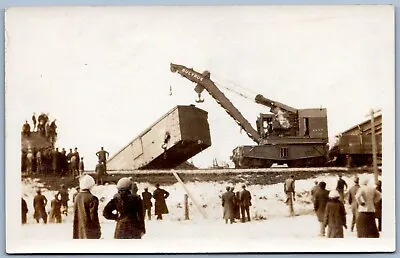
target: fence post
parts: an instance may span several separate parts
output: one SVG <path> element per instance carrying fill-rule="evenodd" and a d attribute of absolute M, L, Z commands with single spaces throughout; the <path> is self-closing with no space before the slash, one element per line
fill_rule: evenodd
<path fill-rule="evenodd" d="M 184 194 L 184 202 L 185 216 L 185 220 L 190 220 L 189 215 L 189 208 L 188 199 L 188 195 L 186 194 Z"/>

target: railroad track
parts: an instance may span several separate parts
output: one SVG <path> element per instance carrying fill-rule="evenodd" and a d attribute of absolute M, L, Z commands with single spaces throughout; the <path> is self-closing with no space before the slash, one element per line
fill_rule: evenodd
<path fill-rule="evenodd" d="M 305 168 L 291 168 L 280 167 L 276 168 L 272 168 L 252 169 L 236 169 L 232 168 L 228 169 L 204 169 L 184 170 L 128 170 L 110 171 L 106 172 L 110 175 L 136 175 L 167 174 L 172 174 L 173 171 L 179 174 L 227 174 L 258 173 L 281 173 L 304 172 L 346 172 L 355 170 L 354 168 L 338 167 L 327 167 Z M 94 171 L 86 171 L 90 174 L 94 173 Z M 362 170 L 361 168 L 357 170 Z"/>

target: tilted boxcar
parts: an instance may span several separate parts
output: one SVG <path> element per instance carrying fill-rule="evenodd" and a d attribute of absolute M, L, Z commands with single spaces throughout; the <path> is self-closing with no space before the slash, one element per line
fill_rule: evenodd
<path fill-rule="evenodd" d="M 335 163 L 340 166 L 357 166 L 372 165 L 372 139 L 371 120 L 367 120 L 353 127 L 338 135 L 336 144 L 333 147 L 330 152 L 330 156 L 335 159 Z M 382 115 L 377 115 L 374 119 L 375 136 L 376 140 L 376 146 L 378 161 L 380 164 L 382 161 Z"/>
<path fill-rule="evenodd" d="M 107 161 L 107 170 L 124 170 L 147 169 L 172 169 L 186 161 L 203 150 L 211 146 L 211 140 L 208 119 L 208 113 L 192 105 L 189 106 L 176 106 L 138 136 Z"/>

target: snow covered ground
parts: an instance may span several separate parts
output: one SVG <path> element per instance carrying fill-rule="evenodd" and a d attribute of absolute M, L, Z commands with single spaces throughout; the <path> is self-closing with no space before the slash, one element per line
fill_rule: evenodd
<path fill-rule="evenodd" d="M 185 184 L 207 215 L 205 220 L 189 198 L 190 220 L 185 222 L 183 203 L 185 193 L 183 187 L 177 183 L 173 185 L 162 187 L 170 193 L 167 203 L 170 213 L 164 216 L 164 221 L 146 221 L 147 232 L 142 241 L 166 239 L 184 239 L 188 237 L 192 239 L 208 239 L 212 238 L 247 239 L 296 238 L 318 238 L 319 226 L 317 219 L 314 214 L 309 191 L 314 184 L 314 180 L 326 182 L 328 191 L 336 188 L 337 176 L 321 175 L 312 179 L 296 181 L 296 201 L 294 205 L 296 217 L 288 217 L 288 208 L 283 202 L 284 196 L 282 183 L 271 185 L 250 185 L 246 188 L 252 193 L 252 202 L 251 213 L 252 221 L 248 223 L 225 224 L 222 218 L 222 210 L 220 197 L 228 184 L 212 182 L 192 182 Z M 22 184 L 22 195 L 28 205 L 28 224 L 22 226 L 22 236 L 26 239 L 52 240 L 56 235 L 58 239 L 68 240 L 72 238 L 72 231 L 73 209 L 70 201 L 69 216 L 63 216 L 63 224 L 38 224 L 34 221 L 32 204 L 36 189 L 43 186 L 39 184 L 37 180 L 25 180 Z M 108 185 L 104 186 L 95 186 L 92 193 L 100 199 L 99 215 L 102 229 L 102 239 L 112 239 L 114 230 L 115 222 L 106 220 L 102 215 L 103 208 L 117 191 L 115 185 Z M 42 192 L 50 202 L 56 193 L 42 188 Z M 347 214 L 347 223 L 349 229 L 351 224 L 351 215 L 350 207 L 346 204 Z M 149 186 L 149 191 L 153 191 L 156 187 L 142 183 L 138 185 L 140 194 L 145 186 Z M 350 188 L 353 184 L 353 176 L 349 177 L 343 176 Z M 356 238 L 356 234 L 347 230 L 344 238 Z M 74 193 L 76 189 L 70 189 L 70 200 Z M 235 191 L 241 190 L 241 185 L 235 185 Z M 373 184 L 373 175 L 361 175 L 370 177 L 371 184 Z M 51 204 L 47 204 L 48 212 Z"/>

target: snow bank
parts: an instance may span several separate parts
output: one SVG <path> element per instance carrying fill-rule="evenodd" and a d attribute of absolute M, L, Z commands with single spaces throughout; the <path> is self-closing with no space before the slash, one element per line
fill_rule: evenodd
<path fill-rule="evenodd" d="M 253 220 L 262 220 L 286 217 L 288 214 L 288 208 L 284 203 L 285 197 L 283 191 L 283 183 L 271 185 L 248 185 L 247 188 L 251 193 L 252 197 L 252 206 L 250 212 Z M 187 187 L 197 203 L 202 207 L 207 215 L 207 220 L 222 220 L 221 196 L 229 184 L 228 183 L 206 182 L 191 182 L 186 184 Z M 321 175 L 311 179 L 296 181 L 296 201 L 294 204 L 294 208 L 296 215 L 302 215 L 313 214 L 313 208 L 309 191 L 313 186 L 315 180 L 319 182 L 324 180 L 327 184 L 327 189 L 331 190 L 336 188 L 337 176 L 327 175 Z M 182 221 L 184 218 L 184 207 L 183 203 L 185 191 L 179 183 L 170 186 L 162 187 L 170 193 L 170 197 L 167 200 L 169 214 L 164 216 L 166 221 Z M 22 182 L 22 196 L 27 202 L 29 211 L 28 214 L 28 224 L 36 223 L 33 219 L 33 198 L 37 189 L 41 188 L 43 196 L 44 194 L 49 202 L 46 208 L 50 212 L 50 202 L 54 197 L 55 191 L 50 191 L 46 189 L 39 183 L 37 179 L 27 179 Z M 99 216 L 102 223 L 115 223 L 106 219 L 101 215 L 104 207 L 117 191 L 115 185 L 94 186 L 92 193 L 99 198 L 100 202 L 99 209 Z M 195 221 L 202 220 L 202 215 L 196 208 L 192 200 L 189 199 L 189 212 L 191 221 Z M 73 188 L 68 190 L 70 195 L 69 208 L 69 216 L 63 216 L 63 222 L 71 222 L 73 218 L 72 213 L 73 212 L 72 197 L 76 190 Z M 155 191 L 155 186 L 143 183 L 138 183 L 139 193 L 141 193 L 145 187 L 149 187 L 150 192 Z M 354 176 L 345 176 L 344 174 L 343 178 L 347 183 L 349 188 L 354 184 L 353 181 Z M 369 174 L 361 175 L 370 178 L 370 183 L 373 184 L 373 175 Z M 235 185 L 235 192 L 241 190 L 241 185 Z"/>

